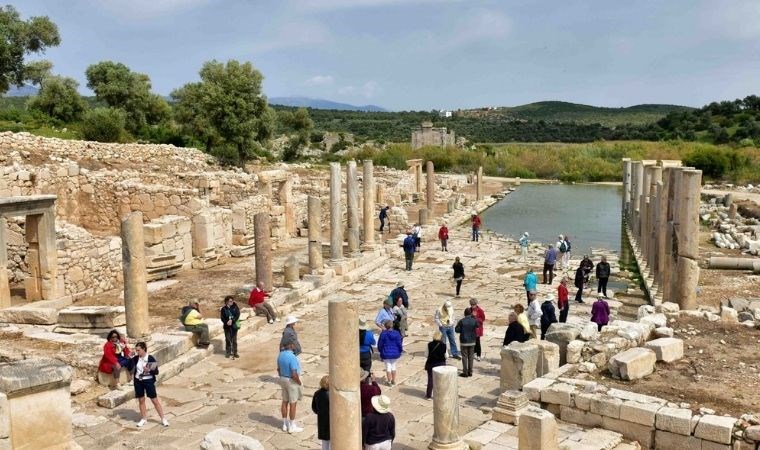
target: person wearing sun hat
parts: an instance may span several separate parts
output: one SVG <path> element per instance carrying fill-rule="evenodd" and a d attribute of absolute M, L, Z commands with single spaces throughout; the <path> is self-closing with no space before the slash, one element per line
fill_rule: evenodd
<path fill-rule="evenodd" d="M 541 327 L 541 340 L 545 340 L 545 335 L 552 323 L 557 323 L 556 311 L 553 302 L 555 297 L 551 294 L 548 294 L 545 299 L 541 306 L 541 311 L 542 313 L 540 321 Z"/>
<path fill-rule="evenodd" d="M 362 424 L 362 441 L 364 450 L 391 450 L 393 442 L 395 438 L 395 418 L 390 411 L 391 399 L 385 395 L 378 395 L 371 398 L 373 411 L 364 418 Z"/>
<path fill-rule="evenodd" d="M 297 356 L 301 353 L 301 346 L 295 329 L 295 325 L 298 321 L 297 317 L 293 315 L 288 315 L 286 318 L 285 327 L 283 331 L 281 340 L 280 345 L 280 350 L 284 349 L 287 344 L 292 342 L 294 345 L 293 353 Z"/>
<path fill-rule="evenodd" d="M 529 238 L 530 234 L 526 231 L 519 240 L 519 244 L 521 252 L 521 262 L 527 263 L 527 259 L 528 249 L 530 242 Z"/>
<path fill-rule="evenodd" d="M 454 328 L 457 323 L 454 316 L 455 315 L 452 302 L 448 299 L 441 307 L 436 310 L 434 318 L 435 322 L 443 336 L 449 343 L 449 352 L 452 358 L 460 360 L 459 350 L 456 343 L 455 333 Z"/>

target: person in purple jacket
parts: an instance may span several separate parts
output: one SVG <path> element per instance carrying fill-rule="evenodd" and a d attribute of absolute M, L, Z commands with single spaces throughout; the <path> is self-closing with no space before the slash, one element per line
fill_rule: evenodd
<path fill-rule="evenodd" d="M 393 329 L 393 321 L 389 320 L 384 322 L 385 330 L 381 332 L 378 341 L 378 350 L 381 360 L 385 363 L 387 385 L 391 386 L 395 385 L 397 362 L 401 355 L 403 350 L 402 342 L 402 338 L 399 332 Z"/>
<path fill-rule="evenodd" d="M 592 307 L 591 316 L 591 321 L 598 325 L 598 331 L 602 332 L 601 331 L 603 326 L 607 325 L 609 321 L 610 309 L 608 303 L 603 299 L 603 294 L 599 293 L 598 296 L 597 301 L 593 303 Z"/>

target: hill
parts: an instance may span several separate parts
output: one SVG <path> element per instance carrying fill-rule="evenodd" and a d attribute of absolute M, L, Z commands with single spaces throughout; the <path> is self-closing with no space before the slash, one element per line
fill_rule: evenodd
<path fill-rule="evenodd" d="M 609 127 L 613 127 L 624 124 L 643 124 L 655 122 L 670 113 L 694 110 L 694 108 L 676 105 L 656 104 L 645 104 L 619 108 L 601 107 L 557 101 L 542 101 L 519 106 L 477 109 L 457 111 L 458 114 L 464 117 L 480 117 L 538 121 L 586 124 L 599 124 Z"/>
<path fill-rule="evenodd" d="M 33 86 L 25 85 L 21 87 L 12 86 L 3 96 L 6 97 L 23 97 L 32 96 L 36 95 L 39 89 Z"/>
<path fill-rule="evenodd" d="M 376 112 L 386 112 L 384 108 L 374 105 L 365 105 L 359 106 L 322 99 L 315 99 L 307 97 L 272 97 L 268 99 L 270 104 L 283 106 L 296 107 L 303 107 L 315 109 L 353 111 Z"/>

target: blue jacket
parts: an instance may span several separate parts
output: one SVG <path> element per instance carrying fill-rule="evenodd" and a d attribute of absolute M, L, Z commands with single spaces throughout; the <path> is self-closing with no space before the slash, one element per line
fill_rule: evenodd
<path fill-rule="evenodd" d="M 558 250 L 555 248 L 551 248 L 546 250 L 545 255 L 545 263 L 548 264 L 552 265 L 556 263 L 556 261 L 558 254 Z"/>
<path fill-rule="evenodd" d="M 372 351 L 372 346 L 376 345 L 373 333 L 369 330 L 360 330 L 360 336 L 361 338 L 361 331 L 365 331 L 363 341 L 360 339 L 360 345 L 359 350 L 360 354 L 363 353 L 368 353 Z"/>
<path fill-rule="evenodd" d="M 397 330 L 384 330 L 380 335 L 378 342 L 378 349 L 381 359 L 396 359 L 400 357 L 402 352 L 402 338 L 400 334 Z"/>
<path fill-rule="evenodd" d="M 403 248 L 405 253 L 414 253 L 416 248 L 416 241 L 414 237 L 415 236 L 409 235 L 404 239 L 403 244 Z"/>
<path fill-rule="evenodd" d="M 526 291 L 535 291 L 537 288 L 537 277 L 535 273 L 532 271 L 525 275 L 524 284 Z"/>

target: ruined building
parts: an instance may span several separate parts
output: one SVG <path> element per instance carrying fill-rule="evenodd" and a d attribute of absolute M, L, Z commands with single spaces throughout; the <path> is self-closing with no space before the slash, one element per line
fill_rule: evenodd
<path fill-rule="evenodd" d="M 425 121 L 417 128 L 411 131 L 411 144 L 413 149 L 417 149 L 426 146 L 438 146 L 442 147 L 455 145 L 455 135 L 454 131 L 449 131 L 444 127 L 438 128 L 434 128 L 432 122 Z"/>

